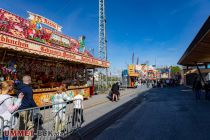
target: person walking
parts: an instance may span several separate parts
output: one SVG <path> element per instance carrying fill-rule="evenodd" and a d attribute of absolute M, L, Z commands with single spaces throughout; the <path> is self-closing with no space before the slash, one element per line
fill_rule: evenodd
<path fill-rule="evenodd" d="M 209 88 L 209 85 L 207 81 L 204 85 L 205 93 L 205 99 L 208 100 L 210 99 L 209 90 L 210 86 Z"/>
<path fill-rule="evenodd" d="M 120 100 L 119 96 L 120 98 L 120 91 L 119 93 L 120 89 L 120 82 L 115 83 L 117 84 L 117 100 Z M 136 85 L 138 83 L 137 81 Z"/>
<path fill-rule="evenodd" d="M 148 78 L 146 81 L 147 88 L 149 88 L 150 84 Z"/>
<path fill-rule="evenodd" d="M 200 101 L 200 97 L 202 88 L 201 80 L 199 76 L 197 76 L 194 81 L 193 84 L 193 90 L 195 93 L 195 97 L 197 101 L 199 99 Z"/>
<path fill-rule="evenodd" d="M 134 86 L 136 88 L 138 88 L 139 83 L 138 82 L 136 79 Z M 119 85 L 119 84 L 118 83 L 118 85 Z"/>
<path fill-rule="evenodd" d="M 11 119 L 12 115 L 12 113 L 16 111 L 19 107 L 24 96 L 23 93 L 20 93 L 18 96 L 18 98 L 16 98 L 8 94 L 9 92 L 10 94 L 13 90 L 13 86 L 9 84 L 11 83 L 9 81 L 5 81 L 1 83 L 1 89 L 0 94 L 1 92 L 0 99 L 0 116 L 3 117 L 4 121 L 4 125 L 1 121 L 0 124 L 0 128 L 3 128 L 4 131 L 7 130 L 12 129 L 10 128 L 9 127 L 9 123 Z M 12 128 L 14 128 L 16 124 L 17 120 L 17 118 L 12 118 L 13 122 L 11 122 L 12 124 Z M 3 140 L 7 140 L 8 138 L 3 136 Z M 3 124 L 3 127 L 2 126 Z"/>

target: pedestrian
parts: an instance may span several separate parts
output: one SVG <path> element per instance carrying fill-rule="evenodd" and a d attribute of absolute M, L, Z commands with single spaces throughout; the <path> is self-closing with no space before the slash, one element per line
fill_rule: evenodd
<path fill-rule="evenodd" d="M 160 81 L 160 87 L 163 88 L 164 87 L 164 83 L 162 79 Z"/>
<path fill-rule="evenodd" d="M 210 95 L 209 90 L 209 85 L 207 81 L 204 85 L 205 93 L 205 99 L 208 100 L 210 99 L 210 96 L 209 93 Z"/>
<path fill-rule="evenodd" d="M 27 75 L 24 75 L 22 81 L 23 79 L 23 84 L 18 85 L 17 90 L 18 88 L 18 91 L 23 93 L 24 94 L 24 98 L 23 98 L 21 106 L 20 105 L 19 110 L 30 108 L 34 107 L 38 107 L 37 106 L 33 98 L 33 91 L 31 85 L 30 87 L 31 81 L 31 77 Z"/>
<path fill-rule="evenodd" d="M 1 83 L 1 87 L 0 104 L 0 116 L 3 117 L 4 121 L 4 125 L 0 120 L 0 128 L 3 128 L 3 130 L 6 131 L 10 129 L 9 126 L 9 122 L 12 124 L 12 128 L 14 128 L 16 124 L 17 120 L 17 118 L 16 117 L 12 119 L 14 121 L 12 122 L 9 121 L 11 121 L 12 113 L 19 109 L 18 108 L 21 104 L 21 102 L 24 96 L 23 93 L 21 93 L 18 95 L 18 99 L 8 94 L 11 93 L 13 89 L 13 86 L 9 84 L 12 82 L 6 81 L 5 81 Z M 8 138 L 3 136 L 3 140 L 7 140 Z M 3 124 L 3 127 L 2 126 Z"/>
<path fill-rule="evenodd" d="M 55 113 L 54 124 L 54 128 L 55 132 L 58 132 L 59 133 L 63 131 L 65 126 L 65 115 L 67 103 L 64 101 L 70 101 L 71 99 L 71 97 L 67 96 L 66 91 L 66 85 L 64 84 L 62 84 L 59 88 L 56 93 L 52 98 L 52 102 L 53 106 L 52 112 Z"/>
<path fill-rule="evenodd" d="M 154 88 L 155 87 L 155 83 L 153 79 L 151 82 L 152 82 L 152 87 Z"/>
<path fill-rule="evenodd" d="M 119 88 L 118 83 L 114 83 L 112 86 L 112 90 L 111 88 L 112 94 L 112 101 L 117 101 L 118 100 L 119 92 Z"/>
<path fill-rule="evenodd" d="M 119 96 L 120 98 L 120 91 L 119 93 L 120 89 L 120 84 L 121 83 L 117 82 L 117 99 L 120 100 Z M 138 86 L 138 82 L 136 81 L 137 86 Z"/>
<path fill-rule="evenodd" d="M 201 93 L 202 87 L 201 80 L 199 76 L 197 76 L 194 81 L 193 84 L 193 90 L 195 93 L 196 100 L 200 99 L 198 100 L 200 100 Z"/>
<path fill-rule="evenodd" d="M 167 87 L 170 87 L 170 80 L 168 79 L 166 79 L 166 83 Z"/>
<path fill-rule="evenodd" d="M 148 78 L 146 81 L 147 88 L 149 88 L 149 83 L 150 85 Z"/>
<path fill-rule="evenodd" d="M 134 84 L 134 87 L 137 88 L 138 88 L 138 84 L 139 86 L 137 79 Z"/>
<path fill-rule="evenodd" d="M 33 123 L 35 110 L 28 110 L 26 109 L 37 107 L 36 103 L 34 102 L 33 95 L 33 91 L 31 85 L 30 87 L 31 81 L 31 77 L 27 75 L 24 75 L 22 79 L 22 83 L 17 85 L 18 94 L 23 92 L 24 96 L 22 100 L 21 107 L 20 105 L 19 110 L 23 110 L 24 108 L 24 111 L 21 111 L 19 114 L 20 117 L 19 122 L 19 130 L 34 130 L 37 128 L 34 128 L 34 121 Z M 24 139 L 22 136 L 20 139 Z"/>
<path fill-rule="evenodd" d="M 82 95 L 80 95 L 82 94 L 77 92 L 75 97 L 73 99 L 73 112 L 72 123 L 72 127 L 75 128 L 81 127 L 82 123 L 84 122 L 83 109 L 84 108 L 83 105 L 83 101 L 84 99 Z"/>

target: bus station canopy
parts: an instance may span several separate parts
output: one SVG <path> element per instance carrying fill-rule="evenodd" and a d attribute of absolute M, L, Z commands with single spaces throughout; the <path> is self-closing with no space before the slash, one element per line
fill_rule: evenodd
<path fill-rule="evenodd" d="M 200 30 L 183 55 L 178 62 L 178 64 L 186 66 L 190 66 L 201 65 L 209 64 L 210 62 L 210 17 L 208 17 L 208 18 Z"/>

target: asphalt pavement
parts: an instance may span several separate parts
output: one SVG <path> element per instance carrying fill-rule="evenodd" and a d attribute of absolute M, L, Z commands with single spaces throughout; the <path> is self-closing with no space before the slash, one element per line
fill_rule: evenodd
<path fill-rule="evenodd" d="M 90 140 L 94 138 L 107 127 L 116 121 L 117 118 L 120 118 L 128 112 L 129 112 L 131 107 L 136 103 L 132 102 L 140 95 L 149 90 L 151 88 L 145 88 L 147 87 L 143 86 L 136 89 L 127 89 L 123 91 L 120 91 L 121 95 L 119 101 L 115 102 L 116 101 L 113 102 L 106 98 L 107 94 L 105 95 L 101 95 L 93 96 L 88 102 L 84 102 L 85 109 L 84 110 L 84 116 L 85 122 L 82 126 L 80 130 L 74 135 L 69 136 L 64 139 L 78 139 L 82 138 L 84 140 Z"/>
<path fill-rule="evenodd" d="M 158 140 L 210 140 L 210 101 L 206 101 L 203 96 L 202 100 L 196 101 L 193 93 L 190 88 L 179 87 L 174 88 L 155 88 L 148 91 L 142 95 L 136 98 L 143 98 L 143 101 L 139 100 L 140 103 L 133 109 L 123 117 L 116 120 L 113 124 L 109 126 L 94 139 L 97 140 Z"/>

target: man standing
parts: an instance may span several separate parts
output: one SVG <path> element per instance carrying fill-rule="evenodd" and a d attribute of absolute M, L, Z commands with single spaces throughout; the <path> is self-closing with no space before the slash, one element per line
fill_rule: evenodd
<path fill-rule="evenodd" d="M 22 100 L 21 107 L 20 105 L 19 110 L 25 109 L 32 108 L 37 106 L 35 102 L 34 101 L 33 96 L 33 92 L 31 86 L 30 88 L 31 81 L 31 77 L 27 75 L 24 75 L 22 81 L 23 79 L 23 84 L 18 85 L 17 90 L 18 88 L 18 91 L 23 93 L 24 95 L 23 99 Z M 33 119 L 32 118 L 34 114 L 33 115 L 34 109 L 33 111 L 25 110 L 27 111 L 23 111 L 18 115 L 20 115 L 19 128 L 21 130 L 33 130 L 34 128 L 34 123 L 32 121 Z M 23 139 L 22 137 L 21 139 Z"/>
<path fill-rule="evenodd" d="M 193 83 L 193 90 L 195 93 L 196 100 L 199 99 L 200 101 L 200 96 L 202 88 L 201 80 L 199 76 L 197 75 Z"/>
<path fill-rule="evenodd" d="M 31 87 L 30 88 L 31 81 L 31 77 L 27 75 L 23 77 L 23 84 L 21 84 L 18 88 L 19 92 L 22 92 L 24 94 L 24 98 L 23 99 L 20 108 L 19 106 L 19 110 L 24 109 L 35 107 L 37 106 L 35 102 L 34 103 L 33 95 L 33 91 Z"/>
<path fill-rule="evenodd" d="M 111 89 L 112 93 L 112 101 L 116 101 L 119 100 L 120 93 L 119 92 L 119 86 L 118 82 L 114 84 L 113 84 Z"/>

